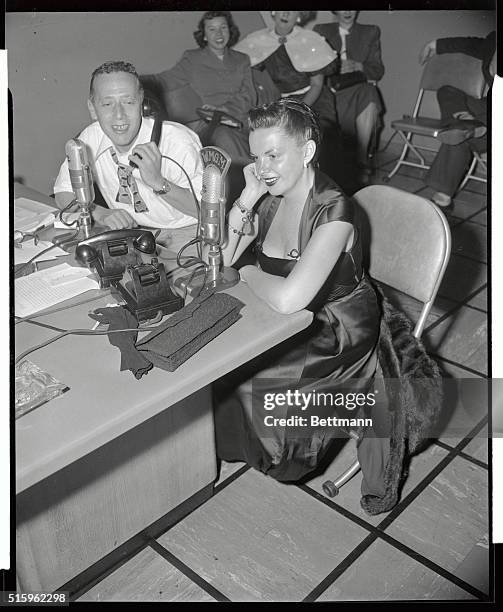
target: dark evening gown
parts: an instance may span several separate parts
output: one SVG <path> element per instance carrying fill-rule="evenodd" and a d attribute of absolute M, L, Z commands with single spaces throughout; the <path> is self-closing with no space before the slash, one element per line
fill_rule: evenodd
<path fill-rule="evenodd" d="M 344 433 L 332 426 L 311 427 L 280 425 L 273 427 L 265 424 L 265 416 L 288 418 L 292 416 L 347 417 L 363 416 L 354 411 L 334 409 L 333 405 L 310 407 L 304 411 L 295 406 L 277 406 L 271 410 L 264 409 L 264 398 L 266 393 L 281 393 L 286 389 L 322 393 L 356 392 L 365 393 L 373 389 L 377 360 L 377 344 L 379 333 L 380 309 L 375 292 L 363 270 L 359 227 L 353 202 L 345 197 L 335 183 L 321 172 L 316 171 L 314 185 L 303 209 L 299 232 L 298 251 L 300 255 L 305 248 L 312 233 L 321 224 L 344 220 L 354 226 L 354 240 L 351 250 L 341 255 L 325 283 L 308 307 L 314 314 L 313 322 L 307 329 L 250 362 L 222 380 L 215 390 L 215 413 L 217 452 L 220 458 L 229 461 L 243 460 L 253 467 L 281 481 L 295 481 L 315 469 L 334 437 L 344 437 Z M 383 475 L 389 444 L 382 434 L 370 428 L 358 451 L 364 477 L 362 492 L 380 495 L 384 492 Z M 296 264 L 296 259 L 285 260 L 268 257 L 262 250 L 262 244 L 276 212 L 281 198 L 268 195 L 259 207 L 259 228 L 255 249 L 259 265 L 267 273 L 286 277 Z"/>

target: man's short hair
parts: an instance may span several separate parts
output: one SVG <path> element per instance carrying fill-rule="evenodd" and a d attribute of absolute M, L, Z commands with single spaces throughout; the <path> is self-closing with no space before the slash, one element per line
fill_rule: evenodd
<path fill-rule="evenodd" d="M 94 81 L 97 76 L 101 74 L 107 74 L 119 72 L 123 72 L 131 74 L 135 76 L 137 81 L 139 90 L 142 91 L 143 89 L 139 76 L 134 65 L 128 62 L 120 61 L 107 61 L 94 70 L 91 77 L 89 95 L 89 99 L 92 100 L 94 95 L 93 89 L 94 85 Z"/>

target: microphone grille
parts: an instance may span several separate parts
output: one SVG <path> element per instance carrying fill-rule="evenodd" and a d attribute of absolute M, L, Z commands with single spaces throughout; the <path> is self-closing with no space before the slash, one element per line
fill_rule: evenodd
<path fill-rule="evenodd" d="M 221 174 L 218 168 L 213 165 L 207 165 L 203 173 L 202 190 L 201 194 L 203 200 L 211 203 L 215 203 L 219 202 L 221 195 Z"/>

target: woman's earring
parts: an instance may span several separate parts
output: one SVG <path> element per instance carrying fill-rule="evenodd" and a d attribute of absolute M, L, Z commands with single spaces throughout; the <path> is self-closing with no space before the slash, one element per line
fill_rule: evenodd
<path fill-rule="evenodd" d="M 296 23 L 299 24 L 301 23 L 301 20 L 299 16 L 296 20 Z"/>
<path fill-rule="evenodd" d="M 304 160 L 303 164 L 304 168 L 307 168 L 308 164 L 306 160 Z"/>

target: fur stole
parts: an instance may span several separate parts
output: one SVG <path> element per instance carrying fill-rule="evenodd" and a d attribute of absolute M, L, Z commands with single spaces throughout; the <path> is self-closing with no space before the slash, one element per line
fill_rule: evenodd
<path fill-rule="evenodd" d="M 394 307 L 380 290 L 376 290 L 381 297 L 382 315 L 378 348 L 378 360 L 383 377 L 391 415 L 390 452 L 385 472 L 385 494 L 382 498 L 368 495 L 362 497 L 361 504 L 365 511 L 372 515 L 388 511 L 397 503 L 405 456 L 419 451 L 431 434 L 441 412 L 443 400 L 443 384 L 441 374 L 437 364 L 427 353 L 421 341 L 413 337 L 413 326 L 406 316 Z"/>

